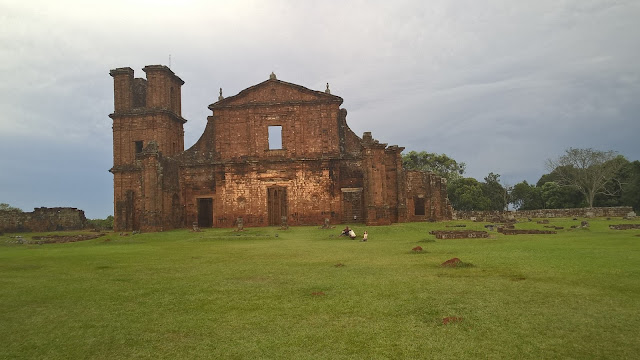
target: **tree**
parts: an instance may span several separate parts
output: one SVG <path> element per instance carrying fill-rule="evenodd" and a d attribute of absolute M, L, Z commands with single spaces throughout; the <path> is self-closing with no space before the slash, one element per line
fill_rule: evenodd
<path fill-rule="evenodd" d="M 599 194 L 595 198 L 594 202 L 596 206 L 632 206 L 636 212 L 640 210 L 640 161 L 629 162 L 625 160 L 625 164 L 618 172 L 616 176 L 617 181 L 609 184 L 608 187 L 608 191 L 617 194 L 614 196 L 606 196 Z"/>
<path fill-rule="evenodd" d="M 518 210 L 532 210 L 544 208 L 544 202 L 542 198 L 541 188 L 537 187 L 532 184 L 528 184 L 526 180 L 513 186 L 510 196 L 510 203 Z"/>
<path fill-rule="evenodd" d="M 464 162 L 459 163 L 453 159 L 444 154 L 430 153 L 423 151 L 422 152 L 410 151 L 410 152 L 402 156 L 403 162 L 403 168 L 411 170 L 419 170 L 431 172 L 446 179 L 450 182 L 461 178 L 465 171 L 466 165 Z"/>
<path fill-rule="evenodd" d="M 499 183 L 500 175 L 490 172 L 484 179 L 485 183 L 482 183 L 482 188 L 484 196 L 489 200 L 490 204 L 488 210 L 504 210 L 507 208 L 508 200 L 508 190 Z"/>
<path fill-rule="evenodd" d="M 576 208 L 584 207 L 587 205 L 584 196 L 573 188 L 565 186 L 560 186 L 555 182 L 551 181 L 543 184 L 540 188 L 540 194 L 544 204 L 542 208 L 549 209 Z"/>
<path fill-rule="evenodd" d="M 621 201 L 621 205 L 632 206 L 636 212 L 640 212 L 640 161 L 636 160 L 636 161 L 631 162 L 625 166 L 627 177 L 626 181 L 622 188 Z"/>
<path fill-rule="evenodd" d="M 596 194 L 613 195 L 608 187 L 609 184 L 617 180 L 615 177 L 619 170 L 624 164 L 624 157 L 620 156 L 614 151 L 602 151 L 591 149 L 583 149 L 569 148 L 564 155 L 555 160 L 551 159 L 547 160 L 547 168 L 558 176 L 557 184 L 561 186 L 575 187 L 584 197 L 587 202 L 589 207 L 593 207 Z"/>
<path fill-rule="evenodd" d="M 112 230 L 113 228 L 113 224 L 114 218 L 111 214 L 104 219 L 89 219 L 88 221 L 89 225 L 95 229 L 102 230 Z"/>
<path fill-rule="evenodd" d="M 587 206 L 586 205 L 585 197 L 577 188 L 569 186 L 560 186 L 558 183 L 560 179 L 558 173 L 555 169 L 551 173 L 542 175 L 536 185 L 540 192 L 543 205 L 539 208 L 549 209 L 564 208 L 578 208 Z"/>
<path fill-rule="evenodd" d="M 460 178 L 448 184 L 447 189 L 448 197 L 453 208 L 461 211 L 484 210 L 489 210 L 491 206 L 491 200 L 484 195 L 482 184 L 473 178 Z"/>
<path fill-rule="evenodd" d="M 0 211 L 16 211 L 21 212 L 23 211 L 19 208 L 10 206 L 9 204 L 5 203 L 0 203 Z"/>
<path fill-rule="evenodd" d="M 630 180 L 629 176 L 630 174 L 627 167 L 629 163 L 625 158 L 624 164 L 613 177 L 617 180 L 605 184 L 606 190 L 601 193 L 596 194 L 594 198 L 594 207 L 606 207 L 619 206 L 623 205 L 622 202 L 623 184 L 626 184 Z"/>

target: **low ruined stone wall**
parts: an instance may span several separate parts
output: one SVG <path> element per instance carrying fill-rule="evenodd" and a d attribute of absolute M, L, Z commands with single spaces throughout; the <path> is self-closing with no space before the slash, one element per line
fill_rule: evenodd
<path fill-rule="evenodd" d="M 438 239 L 454 239 L 475 238 L 488 238 L 489 234 L 485 231 L 463 230 L 434 230 L 428 233 L 434 235 Z"/>
<path fill-rule="evenodd" d="M 620 224 L 616 225 L 609 225 L 609 228 L 615 230 L 625 230 L 636 229 L 640 229 L 640 224 Z"/>
<path fill-rule="evenodd" d="M 568 218 L 615 217 L 624 217 L 633 212 L 632 207 L 601 207 L 599 208 L 584 208 L 562 209 L 544 209 L 534 210 L 512 211 L 456 211 L 454 214 L 454 219 L 461 220 L 472 220 L 492 222 L 499 222 L 521 218 Z"/>
<path fill-rule="evenodd" d="M 505 235 L 511 235 L 532 234 L 557 234 L 557 231 L 547 230 L 525 229 L 512 229 L 508 228 L 498 227 L 497 231 Z"/>
<path fill-rule="evenodd" d="M 0 211 L 0 232 L 39 232 L 69 230 L 78 230 L 86 228 L 87 224 L 87 220 L 83 211 L 75 208 L 50 208 L 42 207 L 40 208 L 35 208 L 33 212 L 7 211 Z"/>

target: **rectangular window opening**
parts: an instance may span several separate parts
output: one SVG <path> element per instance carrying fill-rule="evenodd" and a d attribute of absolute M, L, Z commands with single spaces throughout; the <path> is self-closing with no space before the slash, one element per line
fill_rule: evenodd
<path fill-rule="evenodd" d="M 135 153 L 137 154 L 142 152 L 143 148 L 143 141 L 135 141 Z"/>
<path fill-rule="evenodd" d="M 269 150 L 278 150 L 282 149 L 282 126 L 277 125 L 279 126 L 268 126 L 268 134 Z"/>

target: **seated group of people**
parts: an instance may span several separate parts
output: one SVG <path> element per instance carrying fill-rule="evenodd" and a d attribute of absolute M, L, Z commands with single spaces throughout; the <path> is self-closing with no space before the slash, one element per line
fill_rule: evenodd
<path fill-rule="evenodd" d="M 348 226 L 343 229 L 340 235 L 341 236 L 348 236 L 352 239 L 356 239 L 356 235 L 353 229 L 350 229 Z M 368 235 L 367 231 L 365 231 L 363 235 L 363 240 L 361 241 L 367 241 Z"/>

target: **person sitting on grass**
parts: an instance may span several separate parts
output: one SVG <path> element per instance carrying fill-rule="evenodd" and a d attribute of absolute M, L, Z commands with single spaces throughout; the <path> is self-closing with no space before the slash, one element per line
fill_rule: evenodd
<path fill-rule="evenodd" d="M 354 231 L 352 230 L 354 229 L 350 229 L 348 235 L 349 233 L 349 236 L 352 240 L 356 238 L 356 235 Z"/>
<path fill-rule="evenodd" d="M 349 235 L 349 231 L 351 231 L 351 229 L 347 226 L 346 225 L 345 229 L 343 229 L 340 235 L 341 236 L 347 236 Z"/>
<path fill-rule="evenodd" d="M 368 232 L 366 231 L 364 231 L 362 242 L 366 242 L 368 239 Z"/>

